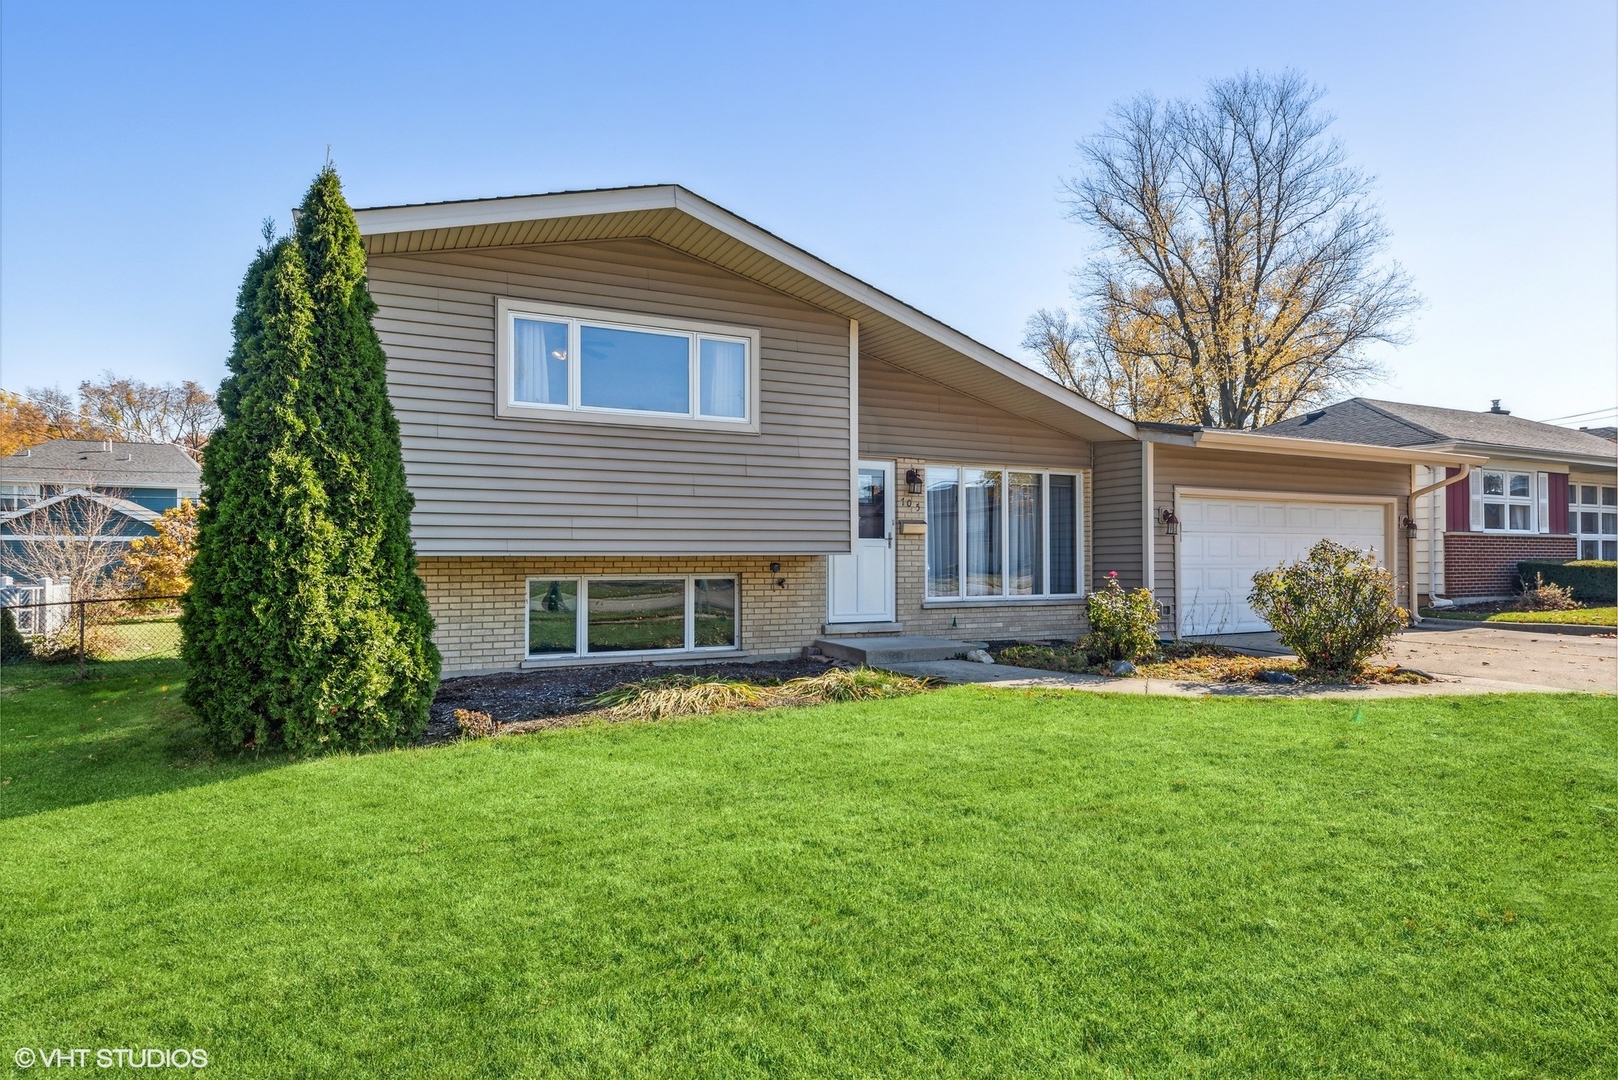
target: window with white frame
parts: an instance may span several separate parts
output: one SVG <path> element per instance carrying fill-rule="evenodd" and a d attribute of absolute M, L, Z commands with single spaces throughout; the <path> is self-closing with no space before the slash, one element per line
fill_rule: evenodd
<path fill-rule="evenodd" d="M 527 579 L 526 655 L 536 658 L 733 649 L 737 647 L 738 583 L 734 576 L 664 576 L 572 577 L 536 577 Z"/>
<path fill-rule="evenodd" d="M 503 415 L 571 414 L 576 417 L 633 416 L 650 423 L 684 423 L 721 427 L 751 426 L 756 405 L 758 331 L 573 308 L 533 307 L 511 301 L 500 301 L 501 409 Z"/>
<path fill-rule="evenodd" d="M 1571 483 L 1568 484 L 1569 500 L 1569 531 L 1577 537 L 1579 558 L 1583 560 L 1618 560 L 1618 487 Z"/>
<path fill-rule="evenodd" d="M 1080 475 L 1071 473 L 953 466 L 928 466 L 925 471 L 927 533 L 926 592 L 927 599 L 1013 600 L 1079 595 L 1082 527 Z"/>
<path fill-rule="evenodd" d="M 1529 472 L 1483 471 L 1482 478 L 1483 529 L 1489 531 L 1531 532 L 1535 529 L 1534 514 L 1534 476 Z"/>

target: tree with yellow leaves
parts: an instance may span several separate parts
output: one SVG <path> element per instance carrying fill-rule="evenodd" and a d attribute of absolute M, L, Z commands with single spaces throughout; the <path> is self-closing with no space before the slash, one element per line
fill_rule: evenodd
<path fill-rule="evenodd" d="M 190 586 L 189 572 L 197 535 L 197 506 L 189 500 L 181 500 L 179 505 L 164 512 L 154 523 L 155 535 L 135 539 L 128 544 L 128 552 L 116 572 L 119 585 L 129 593 L 140 596 L 171 596 L 186 593 Z"/>

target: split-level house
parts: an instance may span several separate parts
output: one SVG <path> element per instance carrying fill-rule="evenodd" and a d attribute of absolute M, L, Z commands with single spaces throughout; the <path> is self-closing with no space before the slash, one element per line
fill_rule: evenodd
<path fill-rule="evenodd" d="M 1399 575 L 1410 569 L 1398 532 L 1418 467 L 1462 466 L 1480 460 L 1453 453 L 1137 425 L 685 189 L 656 186 L 357 210 L 415 508 L 412 528 L 447 674 L 603 660 L 790 656 L 829 636 L 916 634 L 962 639 L 1071 638 L 1083 631 L 1084 596 L 1109 575 L 1157 590 L 1170 634 L 1262 629 L 1244 603 L 1253 571 L 1297 555 L 1326 534 L 1372 549 Z"/>
<path fill-rule="evenodd" d="M 1612 560 L 1618 557 L 1618 444 L 1597 434 L 1528 420 L 1511 414 L 1496 401 L 1489 410 L 1469 411 L 1355 397 L 1266 427 L 1263 432 L 1297 438 L 1470 452 L 1485 459 L 1462 477 L 1455 465 L 1423 472 L 1424 483 L 1442 477 L 1451 483 L 1422 497 L 1412 515 L 1418 528 L 1416 563 L 1419 595 L 1473 601 L 1510 596 L 1517 582 L 1517 564 L 1524 560 Z"/>

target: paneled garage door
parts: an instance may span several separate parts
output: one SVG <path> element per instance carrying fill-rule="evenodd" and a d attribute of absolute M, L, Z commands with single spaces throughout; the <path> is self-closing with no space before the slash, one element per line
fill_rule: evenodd
<path fill-rule="evenodd" d="M 1385 504 L 1261 500 L 1188 496 L 1179 498 L 1177 512 L 1180 518 L 1178 590 L 1179 629 L 1182 636 L 1263 631 L 1270 627 L 1246 605 L 1254 573 L 1300 557 L 1323 537 L 1359 549 L 1374 549 L 1380 563 L 1385 564 L 1386 530 Z"/>

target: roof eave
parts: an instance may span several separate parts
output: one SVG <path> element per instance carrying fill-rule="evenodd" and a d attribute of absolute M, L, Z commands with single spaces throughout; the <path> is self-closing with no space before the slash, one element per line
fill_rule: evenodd
<path fill-rule="evenodd" d="M 1261 435 L 1243 431 L 1203 428 L 1188 436 L 1192 445 L 1212 449 L 1291 456 L 1441 466 L 1483 465 L 1488 456 L 1463 451 L 1430 448 L 1391 447 L 1316 439 Z M 1142 438 L 1147 441 L 1185 444 L 1186 435 L 1178 433 L 1154 433 L 1142 432 Z"/>

